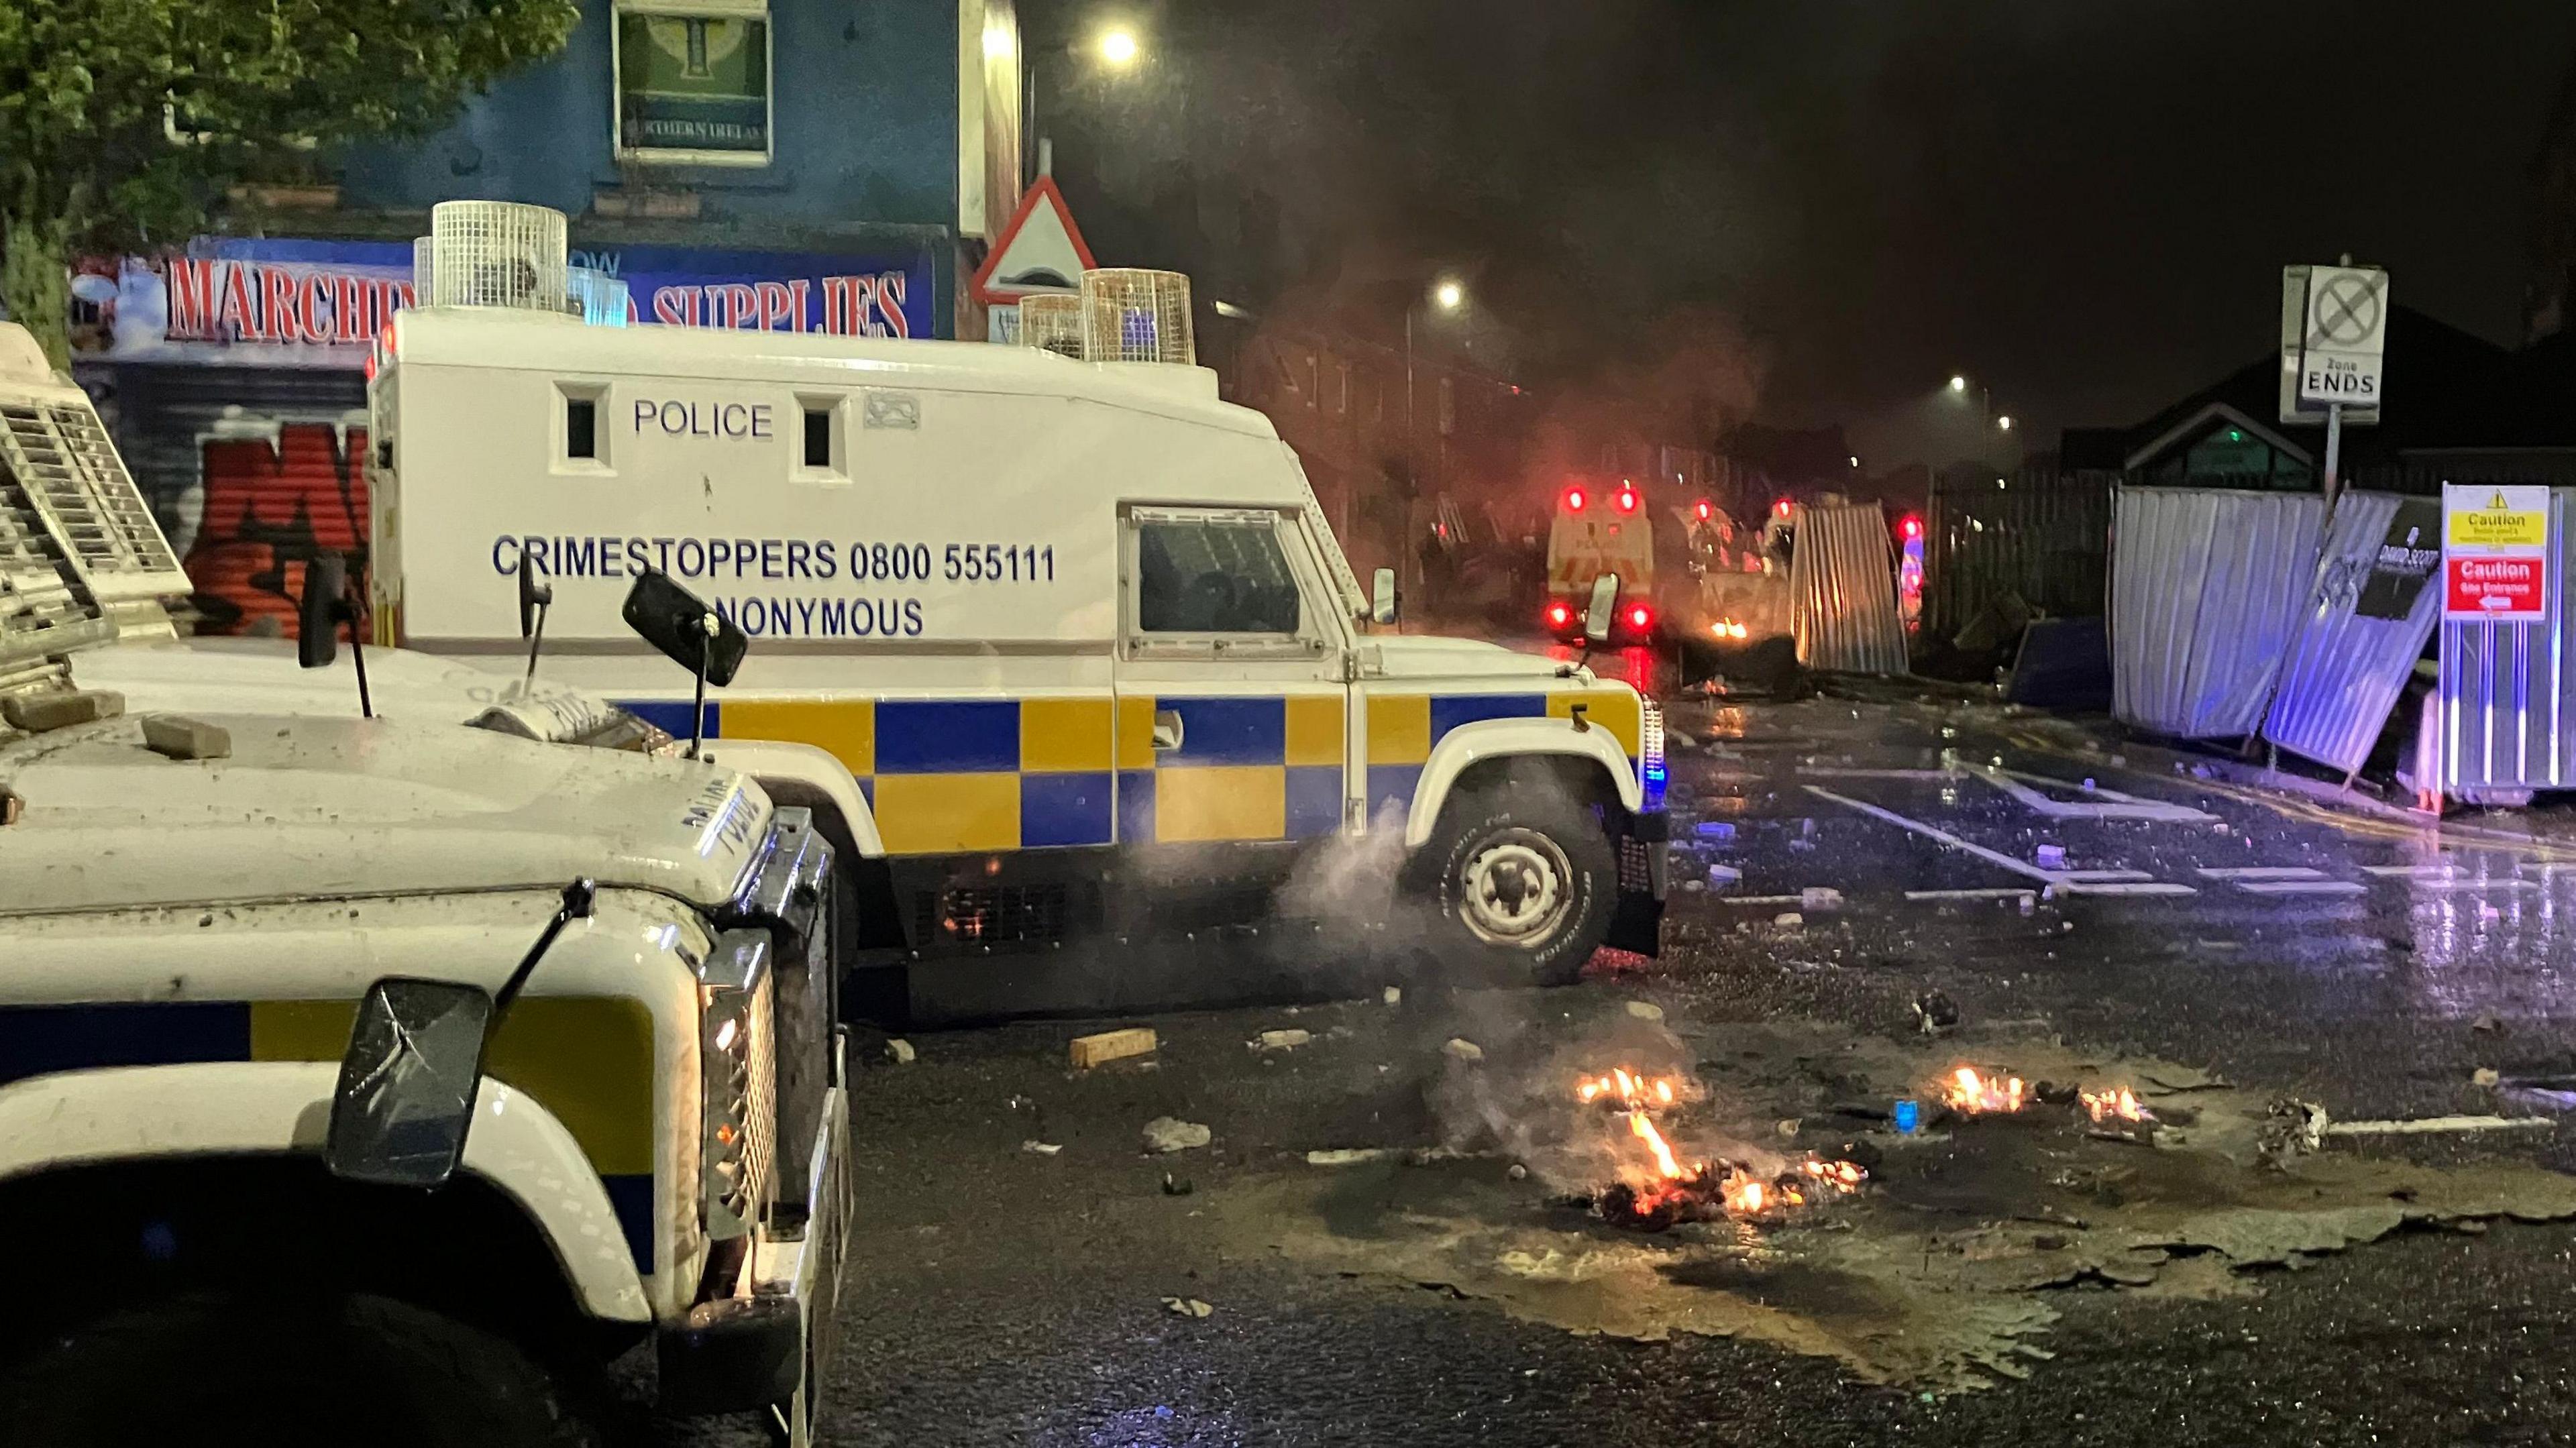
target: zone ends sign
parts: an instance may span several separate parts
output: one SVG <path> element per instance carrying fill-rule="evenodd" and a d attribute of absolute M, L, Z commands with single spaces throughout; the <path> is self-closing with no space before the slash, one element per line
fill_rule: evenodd
<path fill-rule="evenodd" d="M 2384 270 L 2344 266 L 2296 266 L 2284 268 L 2281 415 L 2284 422 L 2315 422 L 2328 408 L 2341 408 L 2347 423 L 2374 421 L 2384 395 L 2382 368 L 2389 315 L 2388 276 Z"/>

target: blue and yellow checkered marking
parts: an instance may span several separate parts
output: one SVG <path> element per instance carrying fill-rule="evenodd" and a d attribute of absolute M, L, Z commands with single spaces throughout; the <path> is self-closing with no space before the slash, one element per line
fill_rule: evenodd
<path fill-rule="evenodd" d="M 860 781 L 890 855 L 928 855 L 1125 844 L 1299 840 L 1329 834 L 1343 823 L 1347 745 L 1344 695 L 1337 690 L 1289 695 L 1086 695 L 994 700 L 739 700 L 707 705 L 706 734 L 811 743 L 839 757 Z M 1489 719 L 1567 717 L 1577 705 L 1635 756 L 1641 724 L 1635 696 L 1619 689 L 1538 693 L 1370 696 L 1364 766 L 1370 808 L 1408 805 L 1437 740 L 1457 727 Z M 689 705 L 647 702 L 626 706 L 668 731 L 686 732 Z M 1180 747 L 1157 752 L 1151 744 L 1158 711 L 1180 717 Z"/>
<path fill-rule="evenodd" d="M 486 1050 L 486 1071 L 537 1100 L 564 1125 L 599 1173 L 639 1273 L 654 1270 L 654 1044 L 651 1011 L 638 1000 L 601 997 L 519 999 Z M 0 1085 L 42 1075 L 102 1068 L 224 1062 L 337 1061 L 345 1054 L 357 1005 L 354 1000 L 295 1000 L 96 1003 L 0 1007 Z"/>

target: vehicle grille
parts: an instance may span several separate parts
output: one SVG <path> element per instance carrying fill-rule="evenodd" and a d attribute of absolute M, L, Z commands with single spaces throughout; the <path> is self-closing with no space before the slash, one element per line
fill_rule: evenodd
<path fill-rule="evenodd" d="M 13 475 L 40 516 L 48 517 L 81 580 L 97 599 L 155 598 L 189 591 L 187 576 L 93 412 L 81 406 L 0 401 L 0 465 Z"/>
<path fill-rule="evenodd" d="M 1062 885 L 986 886 L 916 891 L 914 939 L 929 948 L 963 945 L 991 945 L 1061 940 L 1067 933 L 1067 890 Z"/>
<path fill-rule="evenodd" d="M 1618 843 L 1617 861 L 1620 892 L 1630 894 L 1649 893 L 1653 890 L 1652 848 L 1648 843 L 1631 836 L 1623 836 Z"/>
<path fill-rule="evenodd" d="M 776 1102 L 776 1056 L 774 999 L 776 976 L 774 971 L 764 976 L 748 1011 L 747 1046 L 744 1053 L 743 1168 L 739 1181 L 743 1199 L 735 1213 L 746 1221 L 757 1220 L 771 1197 L 774 1181 Z"/>

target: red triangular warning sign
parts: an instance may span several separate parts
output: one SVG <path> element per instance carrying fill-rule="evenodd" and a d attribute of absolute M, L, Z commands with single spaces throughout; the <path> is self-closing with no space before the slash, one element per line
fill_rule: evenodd
<path fill-rule="evenodd" d="M 1041 176 L 1023 195 L 1016 210 L 972 279 L 973 294 L 987 306 L 1011 303 L 1030 293 L 1071 291 L 1079 288 L 1082 273 L 1094 267 L 1093 257 L 1052 177 Z"/>

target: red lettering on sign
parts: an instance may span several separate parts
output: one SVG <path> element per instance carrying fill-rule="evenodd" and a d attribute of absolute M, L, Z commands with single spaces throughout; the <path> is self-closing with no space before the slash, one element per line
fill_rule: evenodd
<path fill-rule="evenodd" d="M 166 262 L 169 305 L 168 337 L 180 340 L 211 340 L 217 319 L 218 296 L 214 260 L 173 256 Z"/>
<path fill-rule="evenodd" d="M 2469 557 L 2447 559 L 2446 612 L 2456 616 L 2535 617 L 2545 614 L 2545 561 L 2539 558 Z"/>

